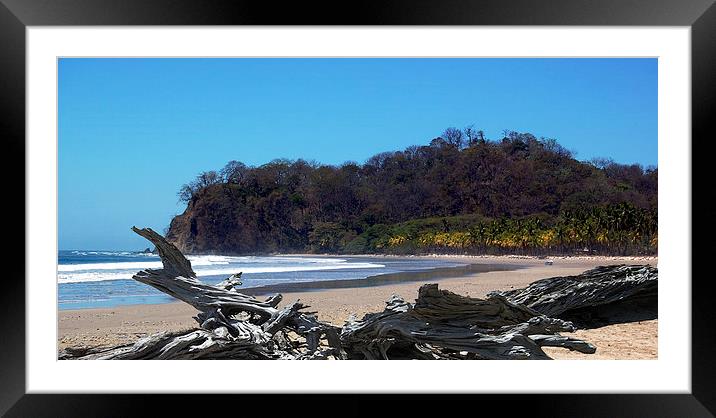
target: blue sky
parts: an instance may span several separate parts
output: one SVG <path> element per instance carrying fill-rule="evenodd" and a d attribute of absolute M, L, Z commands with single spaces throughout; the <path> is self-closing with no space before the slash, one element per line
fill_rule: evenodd
<path fill-rule="evenodd" d="M 610 157 L 619 162 L 657 165 L 657 59 L 74 59 L 59 61 L 59 249 L 143 249 L 149 244 L 129 230 L 131 225 L 148 226 L 162 232 L 173 216 L 185 210 L 178 202 L 176 191 L 201 171 L 219 169 L 230 159 L 257 166 L 276 158 L 302 158 L 335 165 L 347 161 L 361 162 L 376 153 L 427 143 L 449 126 L 463 127 L 472 123 L 490 138 L 498 138 L 505 129 L 553 138 L 576 153 L 576 158 Z"/>

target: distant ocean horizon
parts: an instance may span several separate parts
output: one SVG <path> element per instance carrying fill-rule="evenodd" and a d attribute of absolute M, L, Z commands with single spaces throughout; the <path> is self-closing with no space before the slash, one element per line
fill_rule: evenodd
<path fill-rule="evenodd" d="M 288 284 L 300 287 L 301 282 L 315 286 L 315 282 L 345 280 L 355 280 L 394 273 L 414 272 L 453 267 L 465 266 L 465 263 L 431 259 L 386 257 L 283 255 L 256 256 L 188 255 L 198 279 L 210 284 L 218 283 L 234 273 L 242 272 L 242 289 Z M 161 268 L 162 264 L 158 255 L 144 252 L 125 251 L 77 250 L 59 250 L 58 255 L 58 306 L 60 310 L 92 308 L 105 308 L 125 305 L 167 303 L 175 299 L 149 286 L 133 280 L 132 276 L 141 270 L 148 268 Z"/>

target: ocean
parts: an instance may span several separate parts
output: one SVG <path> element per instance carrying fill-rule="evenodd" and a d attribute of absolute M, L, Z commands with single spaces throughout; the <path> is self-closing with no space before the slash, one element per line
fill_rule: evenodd
<path fill-rule="evenodd" d="M 360 286 L 360 282 L 342 282 L 371 278 L 374 284 L 377 277 L 404 277 L 400 273 L 440 271 L 467 265 L 463 263 L 435 259 L 384 257 L 273 256 L 240 256 L 196 255 L 187 257 L 201 281 L 211 284 L 218 283 L 234 273 L 243 272 L 241 289 L 246 289 L 247 293 L 255 293 L 259 290 L 307 290 L 325 287 L 337 287 Z M 167 303 L 175 299 L 149 286 L 131 279 L 132 275 L 143 269 L 162 267 L 159 256 L 149 253 L 122 251 L 91 251 L 67 250 L 58 253 L 58 306 L 60 310 L 111 307 L 125 305 Z"/>

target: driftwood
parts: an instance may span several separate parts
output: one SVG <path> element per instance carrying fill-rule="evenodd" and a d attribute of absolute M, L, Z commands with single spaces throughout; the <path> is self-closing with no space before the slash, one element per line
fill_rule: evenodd
<path fill-rule="evenodd" d="M 586 353 L 594 353 L 596 348 L 587 342 L 558 334 L 576 330 L 572 322 L 551 317 L 540 310 L 549 305 L 537 303 L 525 293 L 511 292 L 507 295 L 493 294 L 486 299 L 470 298 L 439 289 L 435 283 L 421 286 L 416 302 L 412 305 L 395 294 L 388 302 L 383 312 L 367 314 L 360 320 L 351 319 L 341 328 L 318 320 L 315 313 L 305 312 L 306 306 L 297 301 L 278 310 L 281 295 L 275 295 L 263 301 L 241 293 L 235 288 L 241 285 L 239 272 L 215 286 L 202 283 L 191 268 L 191 264 L 177 248 L 151 229 L 133 229 L 154 244 L 163 264 L 163 269 L 145 269 L 132 277 L 195 307 L 199 312 L 195 318 L 199 326 L 192 331 L 154 334 L 141 339 L 134 344 L 108 348 L 78 348 L 62 350 L 59 359 L 382 359 L 550 359 L 540 347 L 548 346 L 561 347 Z M 515 301 L 524 296 L 526 302 Z"/>
<path fill-rule="evenodd" d="M 556 277 L 536 281 L 525 288 L 501 292 L 492 292 L 490 296 L 503 296 L 513 303 L 526 306 L 545 315 L 573 321 L 583 328 L 618 322 L 651 319 L 657 318 L 658 271 L 656 267 L 645 265 L 620 265 L 598 267 L 576 276 Z"/>
<path fill-rule="evenodd" d="M 133 231 L 147 239 L 155 245 L 163 264 L 163 269 L 146 269 L 135 274 L 133 278 L 191 305 L 199 311 L 195 319 L 200 327 L 187 333 L 163 333 L 149 336 L 132 345 L 121 346 L 108 349 L 70 350 L 61 353 L 60 358 L 109 359 L 264 359 L 320 357 L 330 355 L 340 356 L 339 329 L 332 325 L 318 321 L 313 314 L 298 312 L 307 307 L 297 302 L 282 310 L 275 308 L 282 299 L 278 294 L 263 301 L 240 293 L 234 288 L 240 284 L 240 274 L 233 275 L 216 286 L 209 285 L 198 280 L 189 260 L 173 245 L 149 228 L 141 229 L 133 227 Z M 285 332 L 292 332 L 305 338 L 305 349 L 297 351 L 301 344 L 289 344 Z M 323 336 L 331 347 L 319 349 L 319 342 Z"/>
<path fill-rule="evenodd" d="M 501 296 L 495 296 L 485 300 L 463 296 L 438 288 L 438 284 L 427 284 L 420 287 L 417 301 L 413 306 L 394 294 L 383 313 L 367 314 L 361 321 L 348 322 L 342 331 L 341 340 L 349 358 L 382 359 L 396 358 L 457 359 L 549 359 L 540 346 L 560 346 L 586 353 L 594 353 L 597 348 L 583 341 L 567 337 L 559 336 L 558 332 L 568 332 L 576 329 L 572 323 L 544 316 L 529 308 L 511 303 Z"/>

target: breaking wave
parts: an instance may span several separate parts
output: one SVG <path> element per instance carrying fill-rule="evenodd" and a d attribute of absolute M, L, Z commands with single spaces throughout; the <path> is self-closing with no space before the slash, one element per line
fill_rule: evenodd
<path fill-rule="evenodd" d="M 263 257 L 198 256 L 188 256 L 193 268 L 199 277 L 210 276 L 229 275 L 240 272 L 245 274 L 264 273 L 277 273 L 353 269 L 376 269 L 386 267 L 382 264 L 367 262 L 351 261 L 335 258 Z M 128 261 L 122 262 L 71 264 L 59 264 L 58 269 L 58 283 L 75 283 L 120 280 L 128 280 L 140 270 L 151 268 L 158 269 L 163 267 L 161 261 Z"/>

